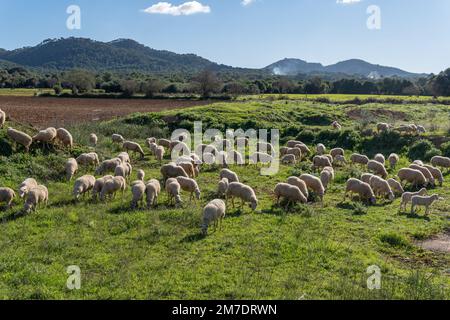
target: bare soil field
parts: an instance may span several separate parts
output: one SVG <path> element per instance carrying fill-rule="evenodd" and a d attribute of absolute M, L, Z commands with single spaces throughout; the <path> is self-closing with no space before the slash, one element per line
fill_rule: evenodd
<path fill-rule="evenodd" d="M 121 99 L 98 99 L 76 98 L 55 98 L 33 97 L 0 96 L 0 109 L 4 110 L 11 120 L 41 128 L 49 126 L 62 126 L 85 122 L 87 121 L 92 122 L 112 119 L 118 117 L 122 117 L 132 113 L 143 112 L 154 112 L 209 104 L 212 101 L 172 100 Z"/>

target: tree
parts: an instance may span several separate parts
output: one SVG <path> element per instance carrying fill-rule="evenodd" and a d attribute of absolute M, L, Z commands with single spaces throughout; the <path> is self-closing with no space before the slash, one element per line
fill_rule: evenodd
<path fill-rule="evenodd" d="M 151 79 L 146 82 L 142 84 L 142 91 L 145 93 L 146 97 L 154 97 L 155 95 L 156 94 L 161 92 L 164 86 L 164 85 L 160 80 L 156 79 Z"/>
<path fill-rule="evenodd" d="M 125 80 L 120 83 L 122 94 L 122 95 L 126 97 L 132 97 L 139 89 L 139 87 L 136 81 L 134 80 Z"/>
<path fill-rule="evenodd" d="M 201 93 L 202 97 L 207 98 L 211 96 L 214 93 L 220 90 L 221 84 L 217 77 L 212 71 L 208 70 L 205 70 L 196 75 L 193 80 L 197 85 L 197 90 Z"/>
<path fill-rule="evenodd" d="M 95 76 L 88 71 L 84 70 L 72 70 L 67 73 L 65 77 L 65 81 L 69 83 L 71 87 L 74 94 L 80 93 L 89 92 L 95 87 Z"/>

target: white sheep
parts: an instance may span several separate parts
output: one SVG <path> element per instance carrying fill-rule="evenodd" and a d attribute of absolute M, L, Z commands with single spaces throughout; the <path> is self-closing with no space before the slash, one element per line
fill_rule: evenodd
<path fill-rule="evenodd" d="M 431 159 L 431 164 L 435 167 L 447 168 L 448 170 L 450 167 L 450 158 L 448 157 L 436 156 Z"/>
<path fill-rule="evenodd" d="M 361 200 L 369 201 L 372 204 L 376 204 L 376 198 L 374 193 L 370 185 L 360 180 L 353 178 L 351 178 L 347 181 L 346 186 L 346 190 L 344 196 L 344 202 L 350 192 L 350 196 L 354 193 L 358 194 Z"/>
<path fill-rule="evenodd" d="M 124 142 L 125 140 L 123 136 L 119 134 L 113 134 L 112 137 L 112 142 L 115 143 L 119 143 L 119 144 Z"/>
<path fill-rule="evenodd" d="M 12 203 L 14 199 L 16 196 L 15 192 L 12 189 L 4 187 L 5 188 L 0 188 L 0 203 L 4 202 L 5 204 L 6 202 L 7 207 L 10 208 L 12 207 Z"/>
<path fill-rule="evenodd" d="M 4 128 L 3 127 L 6 121 L 6 113 L 2 110 L 0 108 L 0 128 Z"/>
<path fill-rule="evenodd" d="M 256 151 L 261 153 L 273 155 L 275 151 L 275 150 L 272 144 L 271 144 L 267 142 L 263 142 L 261 141 L 256 144 Z"/>
<path fill-rule="evenodd" d="M 146 183 L 146 192 L 147 208 L 151 208 L 151 206 L 156 206 L 157 204 L 158 198 L 161 191 L 161 187 L 159 181 L 155 179 L 152 179 Z"/>
<path fill-rule="evenodd" d="M 302 159 L 302 150 L 300 148 L 296 147 L 292 148 L 288 148 L 285 152 L 285 155 L 294 155 L 296 159 L 297 160 L 301 161 Z"/>
<path fill-rule="evenodd" d="M 194 200 L 200 200 L 201 194 L 200 188 L 199 187 L 197 183 L 194 179 L 183 177 L 176 177 L 177 181 L 180 185 L 182 190 L 190 193 L 190 201 Z M 195 198 L 194 196 L 195 193 Z"/>
<path fill-rule="evenodd" d="M 379 153 L 374 156 L 374 160 L 384 165 L 385 165 L 386 160 L 383 154 Z"/>
<path fill-rule="evenodd" d="M 422 196 L 427 195 L 427 189 L 423 188 L 420 191 L 416 192 L 407 192 L 403 193 L 401 199 L 400 210 L 406 211 L 406 207 L 411 200 L 413 196 Z"/>
<path fill-rule="evenodd" d="M 350 159 L 353 164 L 367 165 L 369 161 L 369 158 L 367 156 L 356 153 L 355 153 L 351 155 Z"/>
<path fill-rule="evenodd" d="M 144 181 L 145 177 L 145 173 L 144 170 L 141 169 L 137 171 L 137 179 L 141 181 Z"/>
<path fill-rule="evenodd" d="M 394 192 L 392 190 L 388 182 L 388 181 L 385 180 L 379 177 L 374 175 L 370 180 L 369 184 L 371 187 L 375 195 L 379 197 L 388 197 L 389 201 L 393 201 L 395 198 Z"/>
<path fill-rule="evenodd" d="M 327 190 L 329 185 L 333 179 L 334 177 L 334 173 L 329 170 L 324 169 L 321 173 L 320 175 L 320 179 L 325 190 Z"/>
<path fill-rule="evenodd" d="M 29 149 L 33 141 L 32 137 L 25 133 L 21 131 L 12 128 L 8 128 L 7 133 L 7 135 L 14 143 L 22 145 L 24 147 L 26 152 L 29 152 Z"/>
<path fill-rule="evenodd" d="M 323 207 L 323 198 L 325 193 L 325 189 L 320 179 L 312 175 L 308 174 L 302 174 L 299 178 L 304 181 L 308 189 L 314 192 L 319 198 Z"/>
<path fill-rule="evenodd" d="M 398 195 L 402 195 L 404 192 L 404 190 L 401 184 L 396 180 L 392 178 L 391 178 L 387 180 L 387 181 L 393 192 Z"/>
<path fill-rule="evenodd" d="M 229 150 L 227 154 L 227 161 L 232 164 L 241 165 L 245 165 L 245 162 L 243 157 L 242 154 L 235 150 Z"/>
<path fill-rule="evenodd" d="M 230 183 L 234 182 L 238 182 L 240 181 L 238 175 L 234 172 L 228 169 L 222 169 L 220 173 L 220 179 L 227 178 L 229 182 Z"/>
<path fill-rule="evenodd" d="M 387 123 L 378 123 L 377 126 L 377 131 L 378 133 L 385 132 L 389 131 L 389 130 L 391 127 L 392 126 Z"/>
<path fill-rule="evenodd" d="M 162 163 L 163 159 L 165 155 L 165 148 L 162 146 L 158 146 L 155 151 L 155 156 L 159 163 Z"/>
<path fill-rule="evenodd" d="M 189 176 L 181 166 L 178 166 L 174 163 L 170 163 L 161 167 L 160 171 L 162 175 L 163 179 L 163 181 L 165 181 L 169 178 L 175 178 L 181 176 L 188 178 Z"/>
<path fill-rule="evenodd" d="M 157 144 L 164 147 L 165 148 L 169 149 L 170 147 L 170 145 L 171 141 L 166 139 L 159 139 Z"/>
<path fill-rule="evenodd" d="M 411 164 L 415 164 L 420 166 L 424 166 L 424 162 L 421 160 L 416 160 Z"/>
<path fill-rule="evenodd" d="M 342 126 L 339 122 L 335 121 L 331 124 L 331 125 L 333 129 L 340 131 L 342 130 Z"/>
<path fill-rule="evenodd" d="M 293 148 L 298 145 L 304 145 L 304 143 L 300 141 L 291 140 L 287 142 L 286 146 L 289 148 Z"/>
<path fill-rule="evenodd" d="M 95 147 L 97 146 L 98 142 L 98 138 L 96 134 L 95 133 L 91 133 L 89 137 L 89 141 L 92 146 Z"/>
<path fill-rule="evenodd" d="M 282 164 L 287 165 L 291 164 L 295 165 L 297 162 L 296 156 L 292 154 L 284 154 L 286 155 L 282 156 L 281 161 Z"/>
<path fill-rule="evenodd" d="M 316 151 L 317 155 L 319 155 L 320 156 L 325 154 L 327 149 L 326 148 L 323 144 L 322 145 L 321 143 L 316 146 Z"/>
<path fill-rule="evenodd" d="M 233 182 L 229 184 L 226 195 L 227 202 L 230 198 L 234 209 L 235 208 L 234 198 L 238 198 L 241 199 L 241 209 L 245 203 L 249 203 L 252 210 L 255 211 L 258 204 L 258 200 L 253 189 L 249 186 L 238 182 Z"/>
<path fill-rule="evenodd" d="M 258 163 L 265 164 L 269 164 L 273 162 L 274 160 L 274 158 L 270 155 L 266 153 L 256 152 L 249 156 L 249 163 L 257 165 Z"/>
<path fill-rule="evenodd" d="M 330 149 L 330 154 L 333 158 L 337 158 L 335 157 L 339 155 L 341 156 L 345 156 L 345 152 L 344 149 L 340 148 L 335 148 L 331 150 Z"/>
<path fill-rule="evenodd" d="M 391 169 L 395 169 L 400 159 L 398 155 L 394 153 L 393 153 L 388 157 L 388 161 Z"/>
<path fill-rule="evenodd" d="M 66 179 L 69 181 L 71 181 L 73 177 L 76 173 L 78 169 L 78 164 L 76 160 L 77 159 L 71 158 L 66 161 L 65 166 Z"/>
<path fill-rule="evenodd" d="M 374 175 L 370 173 L 363 173 L 361 176 L 360 180 L 366 183 L 370 184 L 370 180 Z"/>
<path fill-rule="evenodd" d="M 166 184 L 166 188 L 165 188 L 168 195 L 168 204 L 171 205 L 180 205 L 182 202 L 180 193 L 181 189 L 181 187 L 177 180 L 177 179 L 172 178 L 168 180 Z"/>
<path fill-rule="evenodd" d="M 444 180 L 444 178 L 441 170 L 435 167 L 428 165 L 424 165 L 424 167 L 428 169 L 432 175 L 433 175 L 434 179 L 438 181 L 441 187 L 442 187 Z"/>
<path fill-rule="evenodd" d="M 409 168 L 420 171 L 424 175 L 427 180 L 427 181 L 431 186 L 435 186 L 435 180 L 433 175 L 432 174 L 426 167 L 415 164 L 411 164 L 409 167 Z"/>
<path fill-rule="evenodd" d="M 399 179 L 403 186 L 403 182 L 409 183 L 412 184 L 413 189 L 414 188 L 419 186 L 423 186 L 426 187 L 427 185 L 427 180 L 425 176 L 424 176 L 422 172 L 414 169 L 407 168 L 404 168 L 400 169 L 397 175 Z"/>
<path fill-rule="evenodd" d="M 146 186 L 142 180 L 137 180 L 139 181 L 134 181 L 131 185 L 132 198 L 131 205 L 132 210 L 136 208 L 140 205 L 138 204 L 143 204 L 144 198 L 144 196 L 146 192 Z"/>
<path fill-rule="evenodd" d="M 61 142 L 63 146 L 69 148 L 70 150 L 73 146 L 73 139 L 72 135 L 67 129 L 63 128 L 59 128 L 56 130 L 57 134 L 57 139 Z"/>
<path fill-rule="evenodd" d="M 226 205 L 224 201 L 219 199 L 215 199 L 207 204 L 203 210 L 203 214 L 201 230 L 203 235 L 207 235 L 208 228 L 213 222 L 215 231 L 219 225 L 221 229 L 222 220 L 224 219 L 226 212 Z"/>
<path fill-rule="evenodd" d="M 33 142 L 41 142 L 47 145 L 47 147 L 49 143 L 52 143 L 57 136 L 57 131 L 55 128 L 51 127 L 47 128 L 47 129 L 39 131 L 38 134 L 33 137 Z"/>
<path fill-rule="evenodd" d="M 440 195 L 435 194 L 434 195 L 427 197 L 428 196 L 423 196 L 417 195 L 412 197 L 411 200 L 412 205 L 411 208 L 411 212 L 413 215 L 416 211 L 416 207 L 420 206 L 424 206 L 426 208 L 425 215 L 428 215 L 431 207 L 433 203 L 439 200 L 443 200 L 444 199 L 438 196 Z"/>
<path fill-rule="evenodd" d="M 73 194 L 74 198 L 79 200 L 80 196 L 85 196 L 86 193 L 93 189 L 94 185 L 95 185 L 96 179 L 94 176 L 89 175 L 85 175 L 77 179 L 75 182 L 73 190 Z"/>
<path fill-rule="evenodd" d="M 112 180 L 114 178 L 112 175 L 108 175 L 101 178 L 96 179 L 92 192 L 93 199 L 94 201 L 97 200 L 97 194 L 98 196 L 101 192 L 105 184 L 108 180 Z"/>
<path fill-rule="evenodd" d="M 298 187 L 290 184 L 284 183 L 278 183 L 274 189 L 274 193 L 277 200 L 277 204 L 281 203 L 280 202 L 280 198 L 285 198 L 288 202 L 287 201 L 287 206 L 292 203 L 299 203 L 306 204 L 308 200 L 307 199 Z"/>
<path fill-rule="evenodd" d="M 126 152 L 122 152 L 116 157 L 121 160 L 122 163 L 131 163 L 131 160 L 129 154 Z"/>
<path fill-rule="evenodd" d="M 426 133 L 427 131 L 424 126 L 420 125 L 417 125 L 417 133 L 420 134 Z"/>
<path fill-rule="evenodd" d="M 99 164 L 99 158 L 97 154 L 95 153 L 85 153 L 76 158 L 77 163 L 82 166 L 98 166 Z"/>
<path fill-rule="evenodd" d="M 95 174 L 98 175 L 102 175 L 106 173 L 114 173 L 117 166 L 118 166 L 122 164 L 122 160 L 118 158 L 113 158 L 115 159 L 111 159 L 103 161 L 97 169 L 96 168 Z"/>
<path fill-rule="evenodd" d="M 218 186 L 218 195 L 221 196 L 225 196 L 230 182 L 229 181 L 227 178 L 223 178 L 219 181 Z"/>
<path fill-rule="evenodd" d="M 341 166 L 346 164 L 347 162 L 344 156 L 342 155 L 336 155 L 333 160 L 333 165 L 336 166 Z"/>
<path fill-rule="evenodd" d="M 115 168 L 114 176 L 118 177 L 119 176 L 124 177 L 126 180 L 130 178 L 132 171 L 132 166 L 128 163 L 122 163 Z"/>
<path fill-rule="evenodd" d="M 101 201 L 105 201 L 106 197 L 109 197 L 110 199 L 115 198 L 117 192 L 120 191 L 122 192 L 122 199 L 123 201 L 123 196 L 126 190 L 127 185 L 126 182 L 125 178 L 118 176 L 108 180 L 104 183 L 104 185 L 100 194 L 100 197 Z"/>
<path fill-rule="evenodd" d="M 182 167 L 188 176 L 188 177 L 193 178 L 197 177 L 196 176 L 196 171 L 192 162 L 182 162 L 177 165 L 181 167 Z"/>
<path fill-rule="evenodd" d="M 332 167 L 332 159 L 331 161 L 329 160 L 331 159 L 324 155 L 320 156 L 315 156 L 313 159 L 313 164 L 312 168 L 313 170 L 317 170 L 319 171 L 325 167 Z"/>
<path fill-rule="evenodd" d="M 32 211 L 36 212 L 37 209 L 40 204 L 44 204 L 47 205 L 49 196 L 48 190 L 45 186 L 41 185 L 37 185 L 39 186 L 32 188 L 27 195 L 26 200 L 24 206 L 24 211 L 25 213 L 29 213 Z"/>
<path fill-rule="evenodd" d="M 124 150 L 128 152 L 130 151 L 136 154 L 136 153 L 140 154 L 141 158 L 144 158 L 145 155 L 143 150 L 141 146 L 137 143 L 132 141 L 125 141 L 122 146 Z"/>
<path fill-rule="evenodd" d="M 38 184 L 36 180 L 32 178 L 27 178 L 19 185 L 18 192 L 20 198 L 25 198 L 30 190 L 38 186 Z"/>
<path fill-rule="evenodd" d="M 294 186 L 298 187 L 303 194 L 307 199 L 309 198 L 309 194 L 308 187 L 304 181 L 297 177 L 293 176 L 287 179 L 287 183 Z"/>
<path fill-rule="evenodd" d="M 384 179 L 386 179 L 388 175 L 388 173 L 384 165 L 384 164 L 381 163 L 375 160 L 371 160 L 367 163 L 367 167 L 369 171 L 374 173 L 376 175 L 380 176 Z"/>

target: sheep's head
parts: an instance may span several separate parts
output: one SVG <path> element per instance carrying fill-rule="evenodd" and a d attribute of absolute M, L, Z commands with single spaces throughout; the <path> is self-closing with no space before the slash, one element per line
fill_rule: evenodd
<path fill-rule="evenodd" d="M 373 205 L 377 204 L 376 203 L 376 199 L 373 195 L 370 199 L 370 203 Z"/>
<path fill-rule="evenodd" d="M 19 196 L 20 198 L 24 198 L 27 194 L 28 192 L 27 187 L 23 187 L 19 189 Z"/>
<path fill-rule="evenodd" d="M 258 205 L 258 201 L 257 199 L 253 199 L 250 204 L 250 208 L 254 211 L 255 211 Z"/>
<path fill-rule="evenodd" d="M 420 196 L 421 194 L 422 196 L 427 194 L 427 189 L 426 188 L 422 188 L 419 192 Z"/>
<path fill-rule="evenodd" d="M 201 195 L 201 191 L 198 189 L 195 190 L 196 198 L 198 200 L 200 200 Z"/>
<path fill-rule="evenodd" d="M 395 196 L 393 192 L 391 191 L 390 191 L 388 196 L 390 201 L 393 201 L 395 198 Z"/>

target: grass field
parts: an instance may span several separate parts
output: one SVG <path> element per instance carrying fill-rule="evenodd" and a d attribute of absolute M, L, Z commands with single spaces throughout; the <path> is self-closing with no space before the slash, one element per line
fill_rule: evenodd
<path fill-rule="evenodd" d="M 319 204 L 297 205 L 287 212 L 275 205 L 271 193 L 275 185 L 290 176 L 310 171 L 310 162 L 303 162 L 294 167 L 282 166 L 278 175 L 270 177 L 261 176 L 256 168 L 232 166 L 243 182 L 255 188 L 259 203 L 257 212 L 229 208 L 222 230 L 205 237 L 200 235 L 201 208 L 214 197 L 220 168 L 205 168 L 197 179 L 203 194 L 199 204 L 190 204 L 185 193 L 183 208 L 166 207 L 166 193 L 161 194 L 158 208 L 151 210 L 129 210 L 131 195 L 128 189 L 124 201 L 119 198 L 111 203 L 97 203 L 87 199 L 75 203 L 71 196 L 72 184 L 62 180 L 65 159 L 70 156 L 62 151 L 44 153 L 36 149 L 29 155 L 12 152 L 3 128 L 0 133 L 0 185 L 15 188 L 25 178 L 31 176 L 50 188 L 50 206 L 26 217 L 16 217 L 22 206 L 18 199 L 12 209 L 0 213 L 0 299 L 298 299 L 302 297 L 306 299 L 450 299 L 450 254 L 423 250 L 417 246 L 417 242 L 448 231 L 450 227 L 450 175 L 446 175 L 445 185 L 429 192 L 438 193 L 446 199 L 435 204 L 430 216 L 399 211 L 399 199 L 391 203 L 380 201 L 377 205 L 368 207 L 348 200 L 343 202 L 344 185 L 347 178 L 359 175 L 362 171 L 349 166 L 339 170 L 335 181 L 326 195 L 324 208 Z M 137 114 L 122 119 L 99 123 L 86 123 L 70 127 L 77 144 L 72 155 L 90 150 L 86 142 L 91 132 L 96 132 L 100 139 L 97 151 L 102 158 L 109 158 L 120 152 L 120 148 L 110 142 L 110 134 L 116 132 L 141 143 L 149 136 L 168 136 L 171 130 L 180 127 L 191 129 L 194 121 L 203 121 L 204 128 L 279 128 L 284 142 L 290 138 L 304 138 L 311 146 L 320 140 L 330 147 L 345 145 L 348 156 L 353 150 L 372 154 L 379 152 L 387 154 L 400 147 L 401 167 L 409 164 L 408 149 L 418 137 L 389 136 L 385 137 L 366 136 L 359 132 L 372 129 L 377 121 L 425 124 L 430 130 L 424 138 L 448 138 L 450 107 L 438 104 L 386 104 L 344 105 L 288 100 L 218 103 L 208 106 L 146 114 Z M 159 165 L 148 153 L 144 160 L 133 159 L 134 170 L 145 169 L 147 179 L 160 178 Z M 66 288 L 67 268 L 70 264 L 81 267 L 82 290 L 70 291 Z M 372 265 L 380 266 L 382 273 L 382 289 L 371 291 L 367 289 L 367 268 Z M 331 133 L 328 124 L 337 119 L 344 125 L 342 134 Z M 29 128 L 13 124 L 30 133 Z"/>

